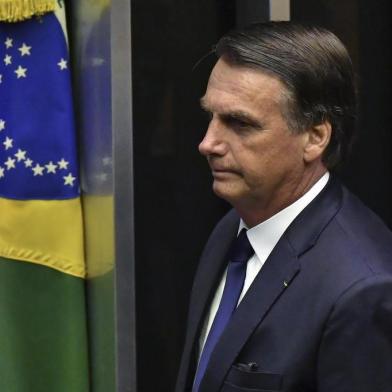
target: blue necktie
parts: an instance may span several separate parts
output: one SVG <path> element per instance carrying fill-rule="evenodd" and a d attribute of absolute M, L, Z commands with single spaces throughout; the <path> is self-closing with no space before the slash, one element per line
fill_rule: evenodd
<path fill-rule="evenodd" d="M 203 349 L 197 370 L 193 387 L 192 392 L 198 392 L 200 384 L 208 364 L 209 360 L 214 348 L 236 308 L 244 283 L 246 272 L 247 262 L 254 252 L 246 234 L 246 229 L 242 229 L 238 237 L 233 242 L 229 254 L 229 261 L 225 285 L 221 301 Z"/>

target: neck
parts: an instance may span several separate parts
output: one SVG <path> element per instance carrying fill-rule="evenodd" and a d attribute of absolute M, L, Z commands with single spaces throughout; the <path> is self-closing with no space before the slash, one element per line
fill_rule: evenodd
<path fill-rule="evenodd" d="M 263 203 L 257 200 L 241 204 L 234 206 L 242 219 L 249 228 L 253 227 L 265 221 L 285 208 L 292 204 L 310 190 L 317 181 L 326 173 L 327 169 L 323 166 L 315 169 L 306 176 L 304 176 L 300 182 L 292 184 L 290 191 L 286 193 L 284 197 L 276 198 L 278 197 L 273 197 L 268 201 Z"/>

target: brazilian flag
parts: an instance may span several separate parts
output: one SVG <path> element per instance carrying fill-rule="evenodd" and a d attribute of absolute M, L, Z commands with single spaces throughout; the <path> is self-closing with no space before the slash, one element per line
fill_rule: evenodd
<path fill-rule="evenodd" d="M 63 4 L 59 2 L 56 11 L 18 23 L 0 22 L 0 392 L 85 392 L 89 391 L 88 374 L 88 359 L 85 296 L 85 278 L 86 274 L 83 251 L 83 232 L 74 119 L 71 89 L 70 65 Z"/>

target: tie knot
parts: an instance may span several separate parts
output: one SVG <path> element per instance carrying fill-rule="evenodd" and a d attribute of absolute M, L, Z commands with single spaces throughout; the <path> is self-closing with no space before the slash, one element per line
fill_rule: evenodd
<path fill-rule="evenodd" d="M 246 263 L 249 259 L 254 253 L 252 246 L 250 243 L 246 233 L 247 229 L 243 228 L 237 238 L 233 242 L 230 249 L 229 258 L 230 262 Z"/>

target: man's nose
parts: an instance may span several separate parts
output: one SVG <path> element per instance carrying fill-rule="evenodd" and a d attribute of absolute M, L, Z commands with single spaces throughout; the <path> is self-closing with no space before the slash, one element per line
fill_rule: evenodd
<path fill-rule="evenodd" d="M 219 125 L 217 121 L 213 119 L 210 123 L 203 139 L 199 145 L 199 151 L 202 155 L 206 156 L 213 155 L 224 155 L 227 149 L 227 145 L 224 139 L 222 130 Z"/>

